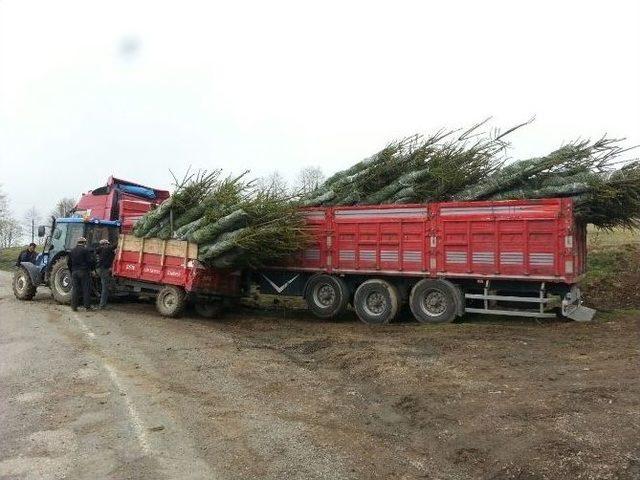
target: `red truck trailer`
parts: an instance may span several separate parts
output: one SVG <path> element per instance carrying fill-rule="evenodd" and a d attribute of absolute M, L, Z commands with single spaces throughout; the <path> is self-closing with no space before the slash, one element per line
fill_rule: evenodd
<path fill-rule="evenodd" d="M 378 205 L 305 209 L 305 215 L 314 239 L 300 255 L 286 263 L 257 271 L 253 276 L 262 293 L 303 296 L 312 312 L 323 319 L 338 315 L 351 303 L 360 319 L 369 324 L 387 323 L 393 319 L 402 305 L 408 304 L 417 321 L 427 323 L 448 322 L 465 313 L 485 313 L 520 316 L 549 317 L 559 314 L 578 320 L 591 320 L 595 311 L 582 306 L 577 284 L 585 270 L 586 244 L 586 228 L 575 221 L 572 199 L 556 199 L 456 202 L 415 205 Z"/>
<path fill-rule="evenodd" d="M 138 238 L 131 235 L 121 234 L 118 243 L 118 248 L 113 265 L 113 275 L 118 291 L 155 296 L 157 309 L 162 315 L 174 317 L 182 313 L 188 301 L 193 303 L 198 313 L 204 316 L 212 317 L 218 314 L 224 302 L 240 295 L 241 272 L 228 269 L 216 269 L 206 268 L 197 261 L 198 248 L 196 244 L 178 240 L 167 240 Z"/>
<path fill-rule="evenodd" d="M 174 315 L 180 311 L 170 309 L 172 301 L 182 305 L 187 297 L 194 298 L 201 311 L 211 311 L 221 298 L 236 297 L 249 290 L 249 282 L 256 283 L 262 293 L 303 296 L 313 314 L 324 319 L 341 314 L 351 304 L 362 321 L 373 324 L 386 323 L 394 319 L 402 305 L 408 305 L 416 320 L 426 323 L 451 321 L 466 313 L 483 313 L 520 316 L 549 317 L 559 314 L 578 320 L 591 320 L 595 311 L 582 306 L 578 283 L 586 267 L 586 227 L 575 220 L 572 199 L 556 199 L 456 202 L 409 205 L 382 205 L 304 208 L 304 212 L 313 240 L 304 251 L 284 263 L 241 274 L 235 271 L 221 271 L 205 268 L 197 261 L 197 245 L 175 240 L 140 239 L 127 235 L 121 236 L 119 252 L 114 265 L 114 275 L 119 283 L 135 291 L 174 294 L 158 295 L 158 302 L 166 301 L 162 313 Z M 121 192 L 124 184 L 147 189 L 143 186 L 111 177 L 104 190 L 90 192 L 81 199 L 79 206 L 96 205 L 103 194 L 112 200 L 105 199 L 102 216 L 113 215 L 129 227 L 123 229 L 125 234 L 140 216 L 169 195 L 166 191 L 154 190 L 155 200 L 130 198 L 134 193 Z"/>

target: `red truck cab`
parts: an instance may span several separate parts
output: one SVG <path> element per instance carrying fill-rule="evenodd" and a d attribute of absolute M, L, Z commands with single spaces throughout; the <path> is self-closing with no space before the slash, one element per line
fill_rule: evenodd
<path fill-rule="evenodd" d="M 170 197 L 170 191 L 152 188 L 140 184 L 110 176 L 104 186 L 89 191 L 83 194 L 74 209 L 74 214 L 92 218 L 106 220 L 119 220 L 122 225 L 121 229 L 124 234 L 130 232 L 137 220 L 154 207 Z"/>

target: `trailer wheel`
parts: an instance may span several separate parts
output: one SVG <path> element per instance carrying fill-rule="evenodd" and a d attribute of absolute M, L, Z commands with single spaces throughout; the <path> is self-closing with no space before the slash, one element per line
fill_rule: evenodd
<path fill-rule="evenodd" d="M 53 298 L 57 303 L 64 304 L 71 304 L 72 286 L 71 273 L 69 270 L 66 256 L 57 260 L 54 264 L 51 269 L 49 284 Z"/>
<path fill-rule="evenodd" d="M 364 282 L 357 288 L 354 297 L 354 307 L 359 318 L 363 322 L 371 325 L 386 324 L 393 320 L 396 316 L 399 308 L 400 298 L 397 288 L 387 281 L 380 279 L 372 279 Z"/>
<path fill-rule="evenodd" d="M 15 297 L 20 300 L 31 300 L 35 295 L 37 287 L 33 283 L 29 274 L 26 268 L 21 267 L 13 274 L 12 286 Z"/>
<path fill-rule="evenodd" d="M 182 313 L 186 305 L 186 295 L 183 289 L 169 285 L 162 288 L 158 293 L 156 299 L 156 308 L 161 315 L 169 317 L 177 317 Z"/>
<path fill-rule="evenodd" d="M 435 280 L 423 279 L 414 286 L 411 292 L 409 302 L 411 310 L 415 318 L 421 323 L 447 323 L 452 321 L 456 318 L 457 309 L 455 293 L 449 284 L 440 280 Z"/>
<path fill-rule="evenodd" d="M 222 316 L 223 310 L 223 305 L 221 301 L 217 301 L 215 302 L 201 302 L 195 303 L 194 308 L 197 314 L 205 318 L 218 318 Z"/>
<path fill-rule="evenodd" d="M 305 299 L 309 308 L 316 317 L 323 318 L 332 318 L 345 312 L 349 298 L 349 290 L 345 282 L 341 278 L 324 274 L 318 274 L 309 279 L 305 288 Z"/>

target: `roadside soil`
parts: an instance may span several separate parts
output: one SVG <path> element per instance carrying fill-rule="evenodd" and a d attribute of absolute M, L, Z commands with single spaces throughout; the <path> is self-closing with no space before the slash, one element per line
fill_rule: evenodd
<path fill-rule="evenodd" d="M 469 317 L 462 323 L 424 327 L 406 319 L 390 326 L 370 328 L 351 315 L 331 322 L 317 320 L 305 312 L 277 305 L 265 313 L 242 307 L 218 320 L 204 320 L 189 314 L 177 320 L 159 317 L 151 303 L 115 303 L 110 311 L 72 314 L 68 308 L 54 304 L 45 289 L 31 302 L 18 302 L 12 297 L 5 272 L 0 277 L 0 478 L 189 478 L 528 479 L 640 479 L 640 312 L 631 310 L 606 313 L 593 323 Z"/>

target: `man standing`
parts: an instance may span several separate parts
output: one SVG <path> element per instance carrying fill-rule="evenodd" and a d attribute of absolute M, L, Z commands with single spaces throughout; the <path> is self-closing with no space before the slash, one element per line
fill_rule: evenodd
<path fill-rule="evenodd" d="M 20 252 L 18 259 L 15 266 L 19 266 L 23 262 L 29 262 L 35 264 L 37 255 L 35 251 L 36 247 L 36 243 L 30 243 L 28 247 L 24 250 Z"/>
<path fill-rule="evenodd" d="M 112 246 L 107 239 L 101 239 L 96 252 L 98 258 L 97 269 L 101 282 L 101 291 L 99 309 L 106 309 L 108 299 L 111 276 L 111 270 L 115 255 L 115 246 Z"/>
<path fill-rule="evenodd" d="M 71 306 L 73 311 L 77 311 L 79 300 L 80 291 L 82 291 L 83 299 L 83 305 L 87 310 L 91 310 L 90 297 L 90 273 L 94 266 L 94 259 L 91 253 L 86 247 L 86 238 L 80 237 L 77 241 L 77 246 L 70 251 L 67 258 L 72 280 L 72 289 Z"/>

